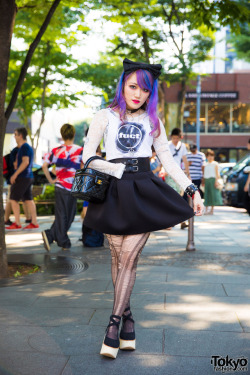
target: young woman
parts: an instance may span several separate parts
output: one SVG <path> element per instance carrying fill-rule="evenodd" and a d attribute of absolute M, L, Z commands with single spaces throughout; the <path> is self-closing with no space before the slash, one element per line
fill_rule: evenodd
<path fill-rule="evenodd" d="M 204 203 L 206 210 L 205 214 L 209 214 L 213 215 L 214 210 L 214 206 L 219 206 L 223 205 L 221 193 L 219 189 L 218 188 L 218 180 L 220 177 L 218 164 L 214 159 L 214 155 L 215 157 L 214 151 L 213 151 L 209 149 L 206 153 L 207 161 L 205 165 L 204 172 L 204 182 L 205 186 Z M 210 211 L 208 210 L 209 206 L 211 207 Z"/>
<path fill-rule="evenodd" d="M 139 256 L 151 232 L 169 227 L 181 222 L 193 216 L 195 211 L 196 215 L 201 215 L 203 207 L 200 196 L 196 188 L 174 161 L 168 146 L 168 142 L 163 124 L 158 118 L 156 113 L 158 100 L 157 81 L 162 66 L 135 62 L 125 59 L 123 63 L 124 69 L 119 81 L 115 97 L 109 108 L 99 111 L 95 116 L 90 126 L 83 154 L 83 162 L 95 154 L 96 149 L 104 135 L 107 161 L 101 160 L 95 160 L 90 164 L 95 169 L 107 173 L 113 177 L 104 203 L 98 204 L 90 203 L 84 222 L 87 226 L 107 234 L 109 243 L 112 261 L 111 271 L 114 288 L 114 300 L 113 309 L 100 354 L 115 358 L 119 349 L 135 350 L 135 336 L 134 323 L 130 306 L 130 299 L 136 276 L 136 269 Z M 165 170 L 194 199 L 194 211 L 183 199 L 180 195 L 153 174 L 150 169 L 150 158 L 152 154 L 152 144 Z M 119 340 L 119 326 L 122 316 L 123 320 Z"/>

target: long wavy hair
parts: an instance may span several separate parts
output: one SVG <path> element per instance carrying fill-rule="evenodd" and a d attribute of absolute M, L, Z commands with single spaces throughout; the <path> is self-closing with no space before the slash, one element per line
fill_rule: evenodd
<path fill-rule="evenodd" d="M 136 70 L 137 82 L 141 89 L 147 89 L 150 93 L 147 101 L 143 104 L 141 108 L 146 111 L 148 115 L 153 126 L 152 130 L 149 134 L 158 137 L 160 134 L 160 125 L 159 120 L 157 114 L 158 92 L 158 80 L 155 80 L 152 75 L 149 71 L 142 69 Z M 116 91 L 115 98 L 109 106 L 110 108 L 119 110 L 120 116 L 121 121 L 124 122 L 125 118 L 126 106 L 126 102 L 123 94 L 124 92 L 124 87 L 126 82 L 133 72 L 127 75 L 123 72 L 119 80 Z"/>

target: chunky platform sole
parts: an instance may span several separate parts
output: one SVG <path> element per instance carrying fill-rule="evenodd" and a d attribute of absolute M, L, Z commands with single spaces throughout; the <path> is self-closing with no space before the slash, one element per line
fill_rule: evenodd
<path fill-rule="evenodd" d="M 115 359 L 117 356 L 119 348 L 115 348 L 108 346 L 103 343 L 102 346 L 100 353 L 101 355 L 109 357 Z"/>
<path fill-rule="evenodd" d="M 120 344 L 119 346 L 121 350 L 135 350 L 136 348 L 136 340 L 126 340 L 120 339 Z"/>

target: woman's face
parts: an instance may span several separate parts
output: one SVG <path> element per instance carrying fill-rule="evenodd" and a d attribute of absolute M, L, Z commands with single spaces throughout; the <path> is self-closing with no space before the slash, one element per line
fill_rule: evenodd
<path fill-rule="evenodd" d="M 214 156 L 212 155 L 208 155 L 207 158 L 208 162 L 210 162 L 214 161 Z"/>
<path fill-rule="evenodd" d="M 127 80 L 125 83 L 124 88 L 124 97 L 126 102 L 127 108 L 128 109 L 132 110 L 133 109 L 138 109 L 145 103 L 148 98 L 150 94 L 150 92 L 149 91 L 145 89 L 141 89 L 137 83 L 137 79 L 136 72 L 134 72 Z"/>

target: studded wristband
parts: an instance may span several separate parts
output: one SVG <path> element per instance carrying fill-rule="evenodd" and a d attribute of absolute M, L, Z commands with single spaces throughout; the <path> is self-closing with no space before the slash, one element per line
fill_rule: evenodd
<path fill-rule="evenodd" d="M 196 185 L 192 184 L 190 185 L 186 188 L 185 193 L 193 199 L 194 197 L 195 192 L 199 190 L 198 189 Z"/>

